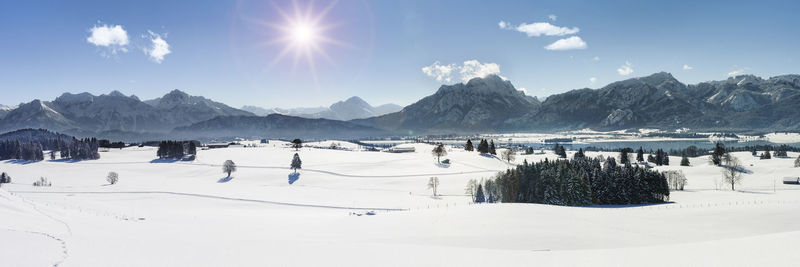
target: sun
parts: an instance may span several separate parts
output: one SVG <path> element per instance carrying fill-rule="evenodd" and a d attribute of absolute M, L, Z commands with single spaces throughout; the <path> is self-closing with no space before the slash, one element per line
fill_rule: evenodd
<path fill-rule="evenodd" d="M 292 37 L 294 42 L 299 45 L 311 45 L 314 41 L 315 30 L 312 25 L 303 24 L 299 24 L 292 27 Z"/>
<path fill-rule="evenodd" d="M 332 1 L 325 7 L 317 11 L 311 2 L 303 8 L 295 1 L 291 1 L 294 12 L 290 13 L 278 6 L 273 6 L 282 20 L 262 23 L 268 26 L 275 37 L 265 43 L 271 48 L 276 46 L 280 49 L 270 65 L 270 68 L 290 56 L 293 57 L 292 71 L 296 69 L 300 64 L 304 62 L 313 78 L 316 80 L 316 58 L 325 58 L 329 63 L 334 63 L 332 58 L 326 51 L 329 45 L 347 46 L 341 42 L 329 37 L 330 31 L 339 24 L 325 21 L 327 13 L 334 7 L 336 1 Z"/>

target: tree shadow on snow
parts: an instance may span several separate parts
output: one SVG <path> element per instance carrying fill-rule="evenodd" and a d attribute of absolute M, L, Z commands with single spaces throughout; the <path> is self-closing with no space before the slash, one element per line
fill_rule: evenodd
<path fill-rule="evenodd" d="M 234 178 L 231 176 L 227 176 L 229 177 L 224 177 L 218 180 L 218 183 L 226 183 L 232 180 Z"/>
<path fill-rule="evenodd" d="M 479 155 L 487 158 L 494 159 L 499 159 L 494 155 L 493 155 L 486 153 L 480 153 Z"/>
<path fill-rule="evenodd" d="M 149 162 L 151 163 L 173 163 L 179 161 L 179 159 L 154 159 Z"/>
<path fill-rule="evenodd" d="M 752 194 L 772 194 L 772 192 L 765 192 L 751 191 L 741 190 L 737 190 L 738 192 Z"/>
<path fill-rule="evenodd" d="M 743 166 L 736 168 L 730 166 L 724 165 L 719 165 L 720 167 L 728 169 L 734 168 L 738 172 L 744 173 L 746 174 L 750 174 L 754 173 L 752 171 L 747 169 Z"/>
<path fill-rule="evenodd" d="M 668 202 L 658 203 L 654 203 L 634 204 L 610 205 L 597 205 L 583 206 L 586 208 L 628 208 L 639 207 L 654 206 L 671 204 L 675 204 L 675 202 L 671 201 L 666 201 Z"/>
<path fill-rule="evenodd" d="M 288 182 L 290 185 L 296 182 L 300 177 L 300 173 L 292 173 L 288 175 Z"/>
<path fill-rule="evenodd" d="M 437 166 L 441 168 L 449 168 L 450 166 L 450 164 L 442 163 L 436 163 Z"/>
<path fill-rule="evenodd" d="M 35 161 L 21 160 L 13 159 L 11 160 L 6 161 L 6 163 L 22 165 L 25 165 L 37 162 Z"/>

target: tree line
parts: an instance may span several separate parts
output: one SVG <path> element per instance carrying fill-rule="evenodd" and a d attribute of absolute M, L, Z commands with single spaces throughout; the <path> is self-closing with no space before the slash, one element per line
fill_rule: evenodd
<path fill-rule="evenodd" d="M 94 138 L 88 139 L 78 139 L 74 138 L 68 141 L 58 139 L 54 140 L 43 140 L 43 142 L 36 141 L 22 142 L 15 140 L 0 141 L 0 160 L 15 159 L 19 160 L 36 161 L 44 160 L 44 155 L 43 150 L 51 150 L 51 159 L 54 159 L 56 152 L 59 152 L 62 159 L 80 160 L 95 159 L 99 159 L 98 146 L 98 141 Z"/>
<path fill-rule="evenodd" d="M 173 141 L 171 140 L 167 141 L 166 140 L 159 143 L 157 153 L 157 157 L 163 159 L 180 159 L 187 155 L 196 155 L 197 153 L 196 149 L 198 145 L 193 141 Z"/>
<path fill-rule="evenodd" d="M 526 161 L 515 168 L 499 173 L 494 177 L 481 183 L 471 181 L 468 188 L 476 202 L 533 203 L 572 206 L 581 206 L 593 204 L 608 205 L 616 205 L 650 203 L 660 203 L 669 200 L 669 187 L 664 174 L 629 164 L 618 165 L 614 156 L 606 159 L 601 157 L 593 158 L 584 156 L 568 160 L 546 160 L 531 164 Z"/>

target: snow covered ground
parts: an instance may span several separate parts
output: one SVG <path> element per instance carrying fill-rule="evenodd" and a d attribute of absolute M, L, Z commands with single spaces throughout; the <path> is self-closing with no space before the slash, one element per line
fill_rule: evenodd
<path fill-rule="evenodd" d="M 3 266 L 338 266 L 642 266 L 794 266 L 795 245 L 800 244 L 800 185 L 781 184 L 783 176 L 800 176 L 800 168 L 791 167 L 798 153 L 789 153 L 790 159 L 760 160 L 745 152 L 735 154 L 749 171 L 735 193 L 722 183 L 720 169 L 709 164 L 706 157 L 691 159 L 692 167 L 679 167 L 680 157 L 670 157 L 672 165 L 657 168 L 682 170 L 688 178 L 687 191 L 673 193 L 669 204 L 638 206 L 563 207 L 533 204 L 498 204 L 470 205 L 463 191 L 468 180 L 486 178 L 512 165 L 501 160 L 455 149 L 448 149 L 449 166 L 437 164 L 427 144 L 405 144 L 416 147 L 416 153 L 392 153 L 305 148 L 296 151 L 277 140 L 260 146 L 201 150 L 195 162 L 168 162 L 155 160 L 155 148 L 129 148 L 104 152 L 100 160 L 79 162 L 45 161 L 32 163 L 13 161 L 0 162 L 0 170 L 11 175 L 14 182 L 0 187 L 0 258 Z M 298 180 L 289 185 L 289 165 L 293 154 L 298 152 L 304 164 Z M 440 198 L 431 198 L 426 180 L 434 176 L 440 178 Z M 239 166 L 229 180 L 221 170 L 221 163 L 230 158 Z M 518 155 L 516 163 L 555 158 L 551 151 L 544 155 Z M 109 171 L 119 172 L 119 183 L 109 186 L 104 178 Z M 32 187 L 31 182 L 44 176 L 54 184 L 50 187 Z M 338 140 L 345 147 L 358 147 Z M 374 210 L 375 216 L 362 215 Z M 331 143 L 319 142 L 320 148 Z"/>

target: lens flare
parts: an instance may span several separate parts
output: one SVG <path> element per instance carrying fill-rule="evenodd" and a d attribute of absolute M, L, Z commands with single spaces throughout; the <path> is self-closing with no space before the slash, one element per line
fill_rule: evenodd
<path fill-rule="evenodd" d="M 276 37 L 261 44 L 272 47 L 275 46 L 282 46 L 270 64 L 270 68 L 283 61 L 289 56 L 293 57 L 292 66 L 293 72 L 304 61 L 313 79 L 316 80 L 316 58 L 322 57 L 332 64 L 334 63 L 332 58 L 325 50 L 326 46 L 332 45 L 343 46 L 348 45 L 329 37 L 330 31 L 339 25 L 325 21 L 326 16 L 335 5 L 335 1 L 330 2 L 326 7 L 317 10 L 310 1 L 304 8 L 296 1 L 292 1 L 293 13 L 288 12 L 273 3 L 274 8 L 280 16 L 281 21 L 256 21 L 261 25 L 267 26 L 276 33 Z"/>

